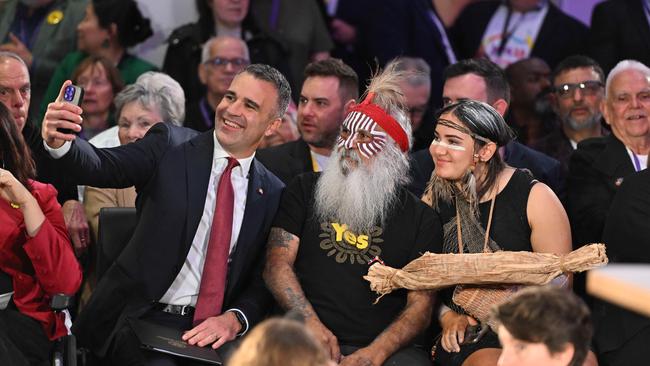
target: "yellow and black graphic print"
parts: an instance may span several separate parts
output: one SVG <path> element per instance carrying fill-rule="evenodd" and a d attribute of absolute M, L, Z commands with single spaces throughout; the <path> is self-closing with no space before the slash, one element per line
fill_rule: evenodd
<path fill-rule="evenodd" d="M 344 224 L 326 222 L 321 224 L 322 233 L 318 237 L 323 238 L 320 243 L 320 248 L 326 251 L 328 257 L 333 257 L 339 263 L 361 264 L 365 265 L 376 256 L 380 256 L 382 251 L 380 245 L 384 241 L 381 237 L 383 229 L 376 226 L 368 233 L 354 233 Z"/>

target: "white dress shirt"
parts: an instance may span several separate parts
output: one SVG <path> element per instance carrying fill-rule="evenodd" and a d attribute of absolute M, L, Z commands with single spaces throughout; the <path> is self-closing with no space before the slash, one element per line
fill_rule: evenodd
<path fill-rule="evenodd" d="M 159 301 L 162 303 L 176 305 L 188 305 L 195 306 L 199 293 L 201 276 L 205 260 L 216 201 L 216 192 L 220 177 L 227 165 L 227 159 L 230 155 L 223 149 L 213 133 L 214 144 L 212 164 L 207 193 L 202 215 L 188 254 L 180 271 L 169 288 Z M 228 263 L 230 263 L 232 254 L 236 247 L 243 219 L 246 204 L 250 167 L 255 154 L 249 157 L 238 160 L 239 165 L 233 168 L 231 177 L 234 193 L 234 203 L 232 231 Z M 70 142 L 66 143 L 58 149 L 53 149 L 45 144 L 46 149 L 54 159 L 64 156 L 70 150 Z M 243 315 L 246 324 L 239 334 L 244 334 L 248 329 L 248 321 L 244 313 L 237 309 L 229 309 L 225 311 L 235 311 Z"/>

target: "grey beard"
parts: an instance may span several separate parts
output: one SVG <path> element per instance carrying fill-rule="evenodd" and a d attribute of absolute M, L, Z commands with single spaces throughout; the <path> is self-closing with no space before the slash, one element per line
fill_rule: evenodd
<path fill-rule="evenodd" d="M 590 117 L 584 122 L 580 123 L 573 118 L 567 115 L 564 119 L 564 123 L 568 125 L 570 129 L 575 131 L 579 131 L 591 128 L 600 122 L 602 116 L 601 113 L 596 113 Z"/>
<path fill-rule="evenodd" d="M 397 203 L 399 187 L 408 183 L 408 172 L 409 164 L 407 156 L 400 151 L 394 144 L 388 143 L 382 151 L 373 157 L 369 165 L 364 164 L 360 159 L 356 151 L 340 149 L 333 151 L 330 161 L 317 183 L 315 194 L 315 214 L 319 222 L 334 220 L 342 224 L 346 224 L 351 231 L 359 233 L 369 233 L 375 226 L 384 224 L 393 207 Z M 348 156 L 357 163 L 350 163 L 342 157 Z"/>

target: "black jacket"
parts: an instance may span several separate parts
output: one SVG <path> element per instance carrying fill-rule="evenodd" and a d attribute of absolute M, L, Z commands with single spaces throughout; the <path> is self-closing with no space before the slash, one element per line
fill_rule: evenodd
<path fill-rule="evenodd" d="M 304 140 L 300 139 L 299 140 L 268 148 L 257 151 L 256 158 L 268 169 L 276 176 L 287 185 L 293 178 L 302 173 L 313 171 L 313 168 L 310 151 L 308 144 Z"/>
<path fill-rule="evenodd" d="M 569 216 L 571 223 L 574 248 L 589 243 L 599 242 L 601 238 L 606 216 L 618 188 L 625 179 L 636 171 L 623 143 L 612 134 L 608 136 L 588 139 L 579 143 L 578 147 L 571 157 L 569 165 L 569 174 L 567 180 L 568 199 L 567 203 Z"/>
<path fill-rule="evenodd" d="M 608 213 L 603 234 L 602 241 L 606 244 L 609 261 L 615 263 L 642 263 L 647 266 L 650 262 L 650 170 L 646 170 L 629 176 L 619 188 Z M 650 327 L 650 318 L 605 302 L 597 302 L 593 314 L 595 326 L 594 342 L 601 354 L 618 350 L 624 348 L 620 352 L 620 358 L 615 365 L 631 365 L 648 364 L 648 353 L 647 346 L 650 342 L 647 331 Z M 636 337 L 644 337 L 644 340 L 639 339 L 633 342 L 629 341 Z"/>
<path fill-rule="evenodd" d="M 595 6 L 592 15 L 589 37 L 589 53 L 601 66 L 606 74 L 620 61 L 626 59 L 635 59 L 649 66 L 650 62 L 650 28 L 645 10 L 642 4 L 643 0 L 607 0 Z"/>

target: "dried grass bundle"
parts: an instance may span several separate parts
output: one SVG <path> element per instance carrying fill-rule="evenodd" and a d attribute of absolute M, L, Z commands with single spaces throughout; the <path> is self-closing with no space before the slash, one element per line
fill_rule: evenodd
<path fill-rule="evenodd" d="M 412 290 L 435 290 L 459 284 L 474 285 L 503 285 L 507 284 L 538 285 L 547 284 L 556 277 L 564 273 L 585 271 L 608 263 L 604 244 L 589 244 L 562 256 L 553 254 L 530 252 L 515 252 L 503 251 L 491 253 L 461 254 L 438 254 L 426 253 L 419 258 L 412 261 L 401 269 L 396 269 L 377 263 L 372 265 L 364 278 L 370 282 L 371 289 L 382 296 L 400 288 Z"/>

